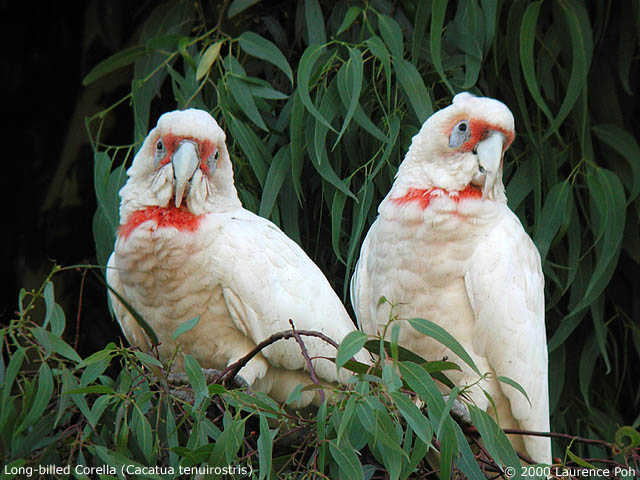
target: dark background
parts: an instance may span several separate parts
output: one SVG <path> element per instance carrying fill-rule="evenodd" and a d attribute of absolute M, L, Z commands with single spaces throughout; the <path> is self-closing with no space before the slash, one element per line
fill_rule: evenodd
<path fill-rule="evenodd" d="M 0 13 L 5 46 L 2 67 L 3 93 L 7 107 L 3 109 L 9 129 L 5 127 L 2 184 L 6 197 L 2 241 L 2 269 L 8 285 L 1 289 L 0 322 L 7 323 L 16 310 L 19 288 L 38 289 L 55 263 L 66 267 L 78 264 L 95 264 L 95 250 L 91 227 L 96 205 L 93 183 L 93 159 L 84 119 L 110 103 L 128 87 L 126 78 L 131 76 L 130 69 L 124 68 L 87 87 L 83 87 L 82 79 L 98 62 L 127 46 L 134 36 L 133 25 L 152 6 L 153 2 L 101 1 L 39 2 L 9 2 L 3 0 Z M 105 289 L 94 273 L 72 270 L 59 273 L 54 278 L 56 299 L 62 306 L 67 316 L 66 339 L 72 343 L 78 342 L 80 354 L 85 355 L 118 336 L 119 330 L 114 321 L 103 321 L 107 314 Z M 123 144 L 131 142 L 132 124 L 128 115 L 119 115 L 118 124 L 108 124 L 106 139 Z M 76 339 L 76 325 L 80 336 Z"/>

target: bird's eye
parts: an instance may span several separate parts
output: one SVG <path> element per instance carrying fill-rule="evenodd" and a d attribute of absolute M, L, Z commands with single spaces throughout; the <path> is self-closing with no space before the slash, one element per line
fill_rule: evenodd
<path fill-rule="evenodd" d="M 156 167 L 165 156 L 165 147 L 163 141 L 159 139 L 156 144 L 156 149 L 154 157 L 154 163 Z"/>
<path fill-rule="evenodd" d="M 471 138 L 471 132 L 468 120 L 462 120 L 455 125 L 451 132 L 449 139 L 449 148 L 458 148 Z"/>
<path fill-rule="evenodd" d="M 207 165 L 209 168 L 211 175 L 216 169 L 217 165 L 219 156 L 219 152 L 217 148 L 216 148 L 207 161 Z"/>

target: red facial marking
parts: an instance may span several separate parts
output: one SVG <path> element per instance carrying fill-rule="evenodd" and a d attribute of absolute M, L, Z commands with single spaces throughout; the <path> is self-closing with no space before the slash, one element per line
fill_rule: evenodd
<path fill-rule="evenodd" d="M 500 126 L 494 125 L 482 119 L 475 119 L 471 118 L 470 123 L 471 138 L 460 147 L 459 150 L 466 152 L 473 150 L 479 142 L 486 138 L 486 137 L 491 130 L 500 132 L 504 135 L 505 139 L 503 147 L 503 151 L 505 151 L 511 143 L 513 139 L 513 132 L 510 132 Z"/>
<path fill-rule="evenodd" d="M 187 232 L 193 232 L 197 230 L 203 215 L 197 216 L 190 212 L 184 204 L 178 208 L 172 205 L 168 207 L 150 206 L 132 213 L 127 220 L 125 224 L 121 225 L 118 230 L 118 235 L 126 239 L 138 226 L 148 221 L 152 221 L 156 223 L 156 229 L 163 228 L 174 228 L 180 231 Z"/>
<path fill-rule="evenodd" d="M 192 137 L 175 135 L 171 133 L 168 133 L 161 137 L 165 147 L 166 153 L 165 157 L 159 162 L 160 167 L 166 165 L 170 160 L 182 141 L 187 140 L 194 142 L 197 145 L 199 154 L 201 161 L 200 168 L 204 174 L 208 174 L 210 171 L 209 165 L 207 163 L 208 159 L 214 154 L 217 148 L 213 142 L 209 140 L 203 140 Z"/>
<path fill-rule="evenodd" d="M 490 131 L 497 131 L 502 133 L 505 139 L 503 147 L 503 152 L 507 150 L 514 138 L 514 132 L 497 125 L 491 123 L 483 119 L 471 118 L 469 121 L 469 127 L 471 134 L 470 139 L 460 146 L 456 151 L 468 152 L 473 150 L 479 142 L 485 139 Z M 453 120 L 447 128 L 447 134 L 449 137 L 456 124 L 465 119 L 461 117 Z"/>
<path fill-rule="evenodd" d="M 424 189 L 410 188 L 404 196 L 400 197 L 392 198 L 393 202 L 399 205 L 402 205 L 414 202 L 418 202 L 420 208 L 424 210 L 429 207 L 431 201 L 439 196 L 446 195 L 457 203 L 464 199 L 479 199 L 483 196 L 480 188 L 470 184 L 460 191 L 448 191 L 443 189 L 437 188 Z"/>

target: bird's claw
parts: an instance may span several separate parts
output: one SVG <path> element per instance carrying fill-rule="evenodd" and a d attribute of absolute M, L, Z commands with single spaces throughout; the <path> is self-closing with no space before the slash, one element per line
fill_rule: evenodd
<path fill-rule="evenodd" d="M 173 395 L 189 403 L 193 403 L 195 398 L 193 392 L 180 389 L 180 387 L 187 386 L 191 384 L 187 375 L 183 372 L 173 372 L 168 374 L 167 379 L 167 383 L 171 386 L 170 390 Z M 206 368 L 202 370 L 207 385 L 218 383 L 221 378 L 222 371 L 212 368 Z M 250 393 L 252 392 L 251 387 L 245 379 L 238 375 L 236 375 L 230 383 L 229 387 L 232 389 L 242 389 Z"/>
<path fill-rule="evenodd" d="M 179 372 L 175 372 L 167 374 L 167 384 L 174 386 L 181 386 L 190 384 L 188 378 L 185 373 Z"/>
<path fill-rule="evenodd" d="M 454 399 L 451 406 L 450 411 L 451 415 L 460 423 L 467 425 L 471 425 L 472 423 L 467 405 L 458 399 Z M 449 395 L 446 395 L 442 397 L 447 403 L 449 400 Z"/>
<path fill-rule="evenodd" d="M 248 391 L 251 391 L 251 387 L 249 383 L 241 376 L 239 375 L 235 375 L 229 385 L 230 388 L 235 389 L 244 389 Z"/>
<path fill-rule="evenodd" d="M 460 423 L 467 425 L 471 425 L 472 424 L 468 408 L 466 404 L 454 398 L 450 411 L 451 415 Z M 414 401 L 415 405 L 421 410 L 426 407 L 425 403 L 417 396 Z M 444 395 L 443 398 L 446 404 L 449 399 L 449 395 Z"/>

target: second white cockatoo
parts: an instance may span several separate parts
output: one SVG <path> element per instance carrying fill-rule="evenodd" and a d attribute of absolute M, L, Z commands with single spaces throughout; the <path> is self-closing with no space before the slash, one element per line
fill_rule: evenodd
<path fill-rule="evenodd" d="M 324 275 L 300 247 L 271 222 L 242 208 L 234 183 L 232 164 L 225 142 L 225 134 L 208 112 L 191 109 L 165 113 L 148 135 L 127 172 L 129 179 L 120 192 L 120 224 L 113 253 L 108 262 L 107 281 L 152 327 L 161 342 L 158 348 L 161 359 L 168 361 L 177 347 L 171 335 L 186 321 L 199 317 L 196 326 L 177 337 L 183 352 L 193 355 L 202 367 L 222 369 L 237 361 L 272 334 L 291 329 L 290 319 L 298 330 L 316 330 L 339 342 L 356 327 Z M 238 372 L 254 390 L 267 393 L 277 400 L 284 401 L 298 384 L 311 385 L 307 364 L 295 339 L 279 340 L 265 348 Z M 319 381 L 333 382 L 346 379 L 350 372 L 343 369 L 338 374 L 334 363 L 322 357 L 335 357 L 335 348 L 318 338 L 305 336 L 303 340 Z M 118 321 L 129 342 L 147 351 L 151 346 L 148 336 L 123 304 L 111 293 L 111 301 Z M 299 406 L 303 406 L 321 397 L 312 391 L 304 391 Z M 182 370 L 182 355 L 177 355 L 174 370 Z"/>
<path fill-rule="evenodd" d="M 498 100 L 461 93 L 455 96 L 451 105 L 433 113 L 414 137 L 389 193 L 379 206 L 379 214 L 365 238 L 351 286 L 352 301 L 360 326 L 366 333 L 375 334 L 390 320 L 390 308 L 399 319 L 425 318 L 443 327 L 465 348 L 481 371 L 493 374 L 468 390 L 471 400 L 479 407 L 498 417 L 501 427 L 549 432 L 548 362 L 544 314 L 544 282 L 539 253 L 517 217 L 508 207 L 502 177 L 503 154 L 514 139 L 514 118 L 509 109 Z M 449 377 L 462 387 L 478 381 L 478 375 L 451 351 L 433 339 L 417 332 L 406 322 L 400 321 L 399 344 L 429 360 L 456 359 L 463 370 Z M 550 438 L 535 436 L 510 436 L 512 444 L 538 462 L 551 463 Z M 518 382 L 527 392 L 530 402 L 516 389 L 497 380 L 496 376 L 506 376 Z M 496 412 L 480 388 L 488 392 L 495 401 Z"/>

